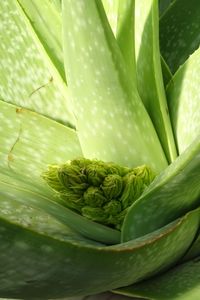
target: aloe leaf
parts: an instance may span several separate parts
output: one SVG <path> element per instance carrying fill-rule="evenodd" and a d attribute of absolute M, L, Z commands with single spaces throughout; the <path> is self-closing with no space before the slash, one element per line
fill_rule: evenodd
<path fill-rule="evenodd" d="M 199 12 L 200 8 L 200 4 L 199 0 L 175 0 L 166 12 L 162 17 L 160 21 L 160 43 L 161 53 L 169 66 L 172 72 L 174 74 L 179 67 L 185 62 L 189 55 L 193 53 L 200 45 L 200 16 Z"/>
<path fill-rule="evenodd" d="M 155 131 L 148 115 L 144 108 L 138 95 L 135 83 L 130 81 L 127 75 L 127 70 L 122 55 L 108 23 L 107 19 L 100 1 L 68 1 L 63 1 L 64 49 L 64 56 L 69 88 L 72 94 L 74 111 L 76 115 L 78 136 L 80 141 L 84 156 L 99 159 L 106 161 L 112 161 L 124 165 L 131 166 L 140 165 L 144 163 L 149 165 L 158 172 L 166 167 L 166 160 Z"/>
<path fill-rule="evenodd" d="M 195 300 L 199 299 L 200 289 L 200 259 L 199 257 L 191 261 L 178 266 L 174 268 L 168 272 L 162 275 L 157 276 L 152 279 L 146 281 L 146 282 L 127 287 L 117 291 L 118 293 L 133 297 L 141 297 L 146 299 L 163 300 L 172 300 Z"/>
<path fill-rule="evenodd" d="M 135 0 L 135 38 L 136 60 L 137 75 L 138 89 L 142 100 L 153 122 L 168 160 L 170 162 L 174 160 L 177 156 L 170 120 L 168 110 L 167 102 L 164 89 L 164 85 L 162 79 L 162 74 L 160 58 L 158 24 L 159 21 L 158 16 L 158 1 L 152 0 L 147 2 L 146 0 Z"/>
<path fill-rule="evenodd" d="M 165 170 L 158 176 L 140 198 L 132 205 L 125 218 L 122 235 L 122 240 L 125 241 L 138 237 L 153 231 L 165 225 L 179 217 L 188 211 L 199 205 L 200 189 L 199 181 L 200 183 L 200 138 L 198 137 L 186 151 L 180 156 Z"/>
<path fill-rule="evenodd" d="M 74 117 L 70 110 L 70 98 L 66 86 L 52 62 L 44 49 L 25 14 L 16 0 L 6 0 L 0 2 L 0 41 L 0 72 L 1 76 L 0 85 L 0 99 L 35 111 L 66 124 L 74 124 Z"/>
<path fill-rule="evenodd" d="M 164 14 L 162 13 L 166 13 L 165 12 L 173 2 L 174 1 L 176 0 L 159 0 L 159 11 L 161 16 Z"/>
<path fill-rule="evenodd" d="M 169 83 L 173 76 L 170 70 L 163 57 L 161 55 L 161 63 L 163 78 L 164 86 L 166 87 L 168 83 Z"/>
<path fill-rule="evenodd" d="M 167 88 L 167 92 L 170 114 L 178 148 L 180 155 L 193 141 L 198 135 L 200 131 L 200 103 L 199 98 L 200 88 L 200 79 L 199 75 L 200 69 L 200 48 L 195 52 L 194 52 L 184 64 L 185 65 L 181 66 L 174 76 Z"/>
<path fill-rule="evenodd" d="M 20 109 L 4 102 L 0 102 L 2 116 L 0 117 L 2 126 L 1 128 L 0 145 L 1 143 L 0 159 L 1 173 L 0 177 L 1 181 L 0 196 L 6 199 L 6 195 L 14 199 L 23 205 L 29 205 L 30 207 L 39 208 L 53 216 L 63 223 L 70 227 L 82 232 L 85 236 L 106 242 L 115 243 L 120 240 L 120 233 L 107 227 L 91 222 L 75 213 L 54 202 L 59 202 L 56 198 L 56 196 L 48 187 L 41 178 L 41 173 L 46 170 L 48 164 L 53 163 L 57 164 L 65 162 L 75 157 L 80 157 L 82 154 L 78 140 L 75 131 L 37 114 L 24 109 Z M 11 196 L 8 195 L 12 192 Z"/>
<path fill-rule="evenodd" d="M 199 256 L 200 254 L 200 234 L 198 233 L 197 237 L 182 259 L 181 261 L 183 261 L 183 262 L 191 260 Z"/>
<path fill-rule="evenodd" d="M 1 132 L 0 139 L 0 162 L 1 168 L 5 168 L 9 173 L 11 171 L 15 174 L 20 174 L 25 178 L 29 178 L 30 182 L 35 177 L 40 177 L 41 172 L 44 171 L 49 163 L 61 163 L 71 159 L 75 156 L 82 156 L 80 145 L 75 131 L 34 112 L 0 101 L 0 119 L 1 123 L 0 132 Z"/>
<path fill-rule="evenodd" d="M 118 11 L 120 3 L 120 0 L 102 0 L 102 3 L 104 7 L 109 23 L 112 29 L 114 35 L 116 35 L 117 30 L 118 18 Z"/>
<path fill-rule="evenodd" d="M 31 297 L 46 299 L 70 296 L 75 296 L 93 294 L 104 291 L 127 285 L 142 279 L 166 268 L 170 266 L 182 256 L 191 243 L 198 229 L 199 223 L 199 209 L 188 214 L 183 218 L 154 233 L 133 241 L 119 245 L 103 247 L 82 243 L 77 243 L 76 239 L 69 241 L 63 240 L 39 233 L 7 221 L 1 217 L 0 222 L 1 233 L 0 238 L 0 266 L 5 278 L 1 280 L 0 293 L 2 297 L 29 299 Z M 91 266 L 87 273 L 88 266 Z"/>
<path fill-rule="evenodd" d="M 1 176 L 0 179 L 0 186 L 1 190 L 0 195 L 1 200 L 5 199 L 4 200 L 4 205 L 9 207 L 9 203 L 15 202 L 20 204 L 23 206 L 25 205 L 31 208 L 35 209 L 39 209 L 44 212 L 55 218 L 56 220 L 79 233 L 83 236 L 92 240 L 108 244 L 117 244 L 120 240 L 120 232 L 104 226 L 97 223 L 92 222 L 88 220 L 68 209 L 58 204 L 55 197 L 54 193 L 50 194 L 47 190 L 46 196 L 39 193 L 35 193 L 31 192 L 31 187 L 30 183 L 24 187 L 24 184 L 21 188 L 21 181 L 18 182 L 18 186 L 14 185 L 8 179 Z"/>
<path fill-rule="evenodd" d="M 136 81 L 136 75 L 135 54 L 134 38 L 135 36 L 134 31 L 135 27 L 134 24 L 135 20 L 134 15 L 134 11 L 135 1 L 131 0 L 126 0 L 128 1 L 119 1 L 118 16 L 117 29 L 116 38 L 122 53 L 128 69 L 131 80 Z"/>
<path fill-rule="evenodd" d="M 32 0 L 28 1 L 24 0 L 17 0 L 23 8 L 31 23 L 31 24 L 35 31 L 42 44 L 46 50 L 48 55 L 58 70 L 64 81 L 66 80 L 65 76 L 63 60 L 62 37 L 61 11 L 57 4 L 48 0 L 41 1 L 37 0 Z"/>

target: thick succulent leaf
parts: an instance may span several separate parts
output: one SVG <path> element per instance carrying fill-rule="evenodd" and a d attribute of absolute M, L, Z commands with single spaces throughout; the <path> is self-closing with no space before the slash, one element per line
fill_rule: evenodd
<path fill-rule="evenodd" d="M 163 80 L 165 87 L 166 87 L 168 83 L 169 83 L 173 76 L 163 57 L 161 55 L 161 64 L 162 70 Z"/>
<path fill-rule="evenodd" d="M 78 157 L 82 156 L 80 145 L 75 131 L 47 118 L 23 108 L 0 101 L 0 120 L 1 124 L 0 131 L 0 157 L 1 173 L 10 174 L 11 171 L 15 175 L 17 174 L 25 179 L 32 181 L 33 187 L 35 186 L 34 177 L 38 181 L 42 171 L 46 170 L 48 164 L 59 164 L 78 156 Z"/>
<path fill-rule="evenodd" d="M 135 43 L 134 39 L 135 35 L 134 31 L 135 27 L 134 24 L 135 20 L 134 15 L 134 11 L 135 1 L 133 0 L 129 0 L 125 1 L 119 1 L 118 18 L 117 29 L 116 38 L 124 58 L 129 74 L 130 79 L 133 81 L 137 80 L 136 79 L 136 75 L 135 56 Z"/>
<path fill-rule="evenodd" d="M 63 58 L 62 39 L 61 10 L 57 3 L 49 0 L 42 0 L 44 1 L 36 0 L 28 0 L 30 1 L 22 0 L 17 0 L 23 8 L 31 23 L 31 24 L 35 31 L 42 44 L 46 50 L 48 55 L 58 70 L 63 80 L 66 80 L 65 77 Z"/>
<path fill-rule="evenodd" d="M 0 1 L 0 60 L 0 99 L 38 112 L 49 117 L 65 123 L 74 124 L 74 117 L 70 110 L 70 98 L 68 94 L 66 86 L 52 62 L 41 44 L 30 23 L 17 1 L 13 0 Z"/>
<path fill-rule="evenodd" d="M 26 299 L 33 298 L 40 298 L 44 299 L 68 296 L 86 295 L 101 292 L 130 284 L 149 276 L 170 266 L 181 257 L 191 243 L 198 229 L 199 223 L 199 209 L 190 213 L 183 218 L 154 233 L 130 242 L 113 246 L 103 247 L 81 243 L 76 240 L 67 241 L 39 233 L 7 221 L 1 217 L 0 222 L 1 233 L 0 238 L 0 266 L 1 270 L 0 287 L 0 293 L 1 297 L 13 297 Z"/>
<path fill-rule="evenodd" d="M 199 206 L 200 202 L 200 155 L 200 138 L 198 137 L 195 142 L 165 170 L 158 176 L 140 198 L 132 205 L 125 218 L 123 229 L 122 240 L 125 241 L 133 239 L 137 237 L 142 236 L 159 228 L 165 225 L 179 217 L 187 211 Z"/>
<path fill-rule="evenodd" d="M 175 0 L 166 12 L 162 17 L 160 21 L 160 43 L 161 53 L 169 66 L 173 74 L 177 70 L 180 65 L 183 64 L 190 54 L 199 47 L 200 43 L 200 1 L 198 0 Z"/>
<path fill-rule="evenodd" d="M 133 296 L 140 297 L 147 299 L 162 300 L 198 300 L 200 293 L 200 258 L 198 257 L 192 261 L 185 263 L 174 268 L 168 272 L 162 275 L 157 276 L 143 283 L 138 284 L 116 291 L 124 295 L 135 297 Z"/>
<path fill-rule="evenodd" d="M 162 14 L 166 12 L 166 10 L 170 7 L 168 6 L 174 2 L 172 1 L 177 1 L 175 0 L 159 0 L 159 10 L 161 17 L 162 15 Z"/>
<path fill-rule="evenodd" d="M 117 30 L 118 18 L 118 11 L 120 3 L 120 0 L 102 0 L 102 3 L 104 7 L 109 23 L 112 29 L 114 35 L 116 35 Z"/>
<path fill-rule="evenodd" d="M 196 52 L 192 54 L 186 62 L 179 69 L 174 76 L 169 85 L 167 89 L 167 93 L 170 113 L 171 118 L 175 135 L 178 148 L 180 154 L 187 148 L 200 133 L 200 71 L 200 47 Z"/>
<path fill-rule="evenodd" d="M 159 141 L 150 119 L 138 95 L 135 83 L 130 81 L 125 63 L 122 56 L 119 48 L 108 23 L 107 19 L 100 1 L 75 1 L 65 0 L 63 6 L 64 44 L 65 62 L 69 88 L 72 93 L 74 110 L 77 122 L 77 131 L 83 152 L 86 157 L 101 159 L 105 161 L 113 161 L 123 165 L 131 166 L 140 165 L 145 163 L 149 165 L 158 172 L 166 167 L 166 160 Z"/>
<path fill-rule="evenodd" d="M 162 76 L 161 64 L 160 59 L 158 26 L 159 22 L 158 13 L 158 0 L 135 0 L 135 41 L 136 59 L 137 77 L 138 89 L 142 100 L 153 122 L 169 162 L 173 161 L 176 157 L 176 150 L 171 125 L 170 121 Z"/>
<path fill-rule="evenodd" d="M 0 102 L 1 112 L 0 118 L 2 127 L 0 128 L 1 132 L 0 139 L 0 160 L 1 172 L 0 177 L 1 181 L 0 196 L 9 203 L 9 196 L 23 205 L 29 205 L 30 207 L 39 208 L 53 216 L 63 223 L 94 239 L 116 244 L 120 239 L 120 233 L 107 227 L 91 222 L 68 209 L 56 203 L 55 195 L 44 182 L 41 177 L 41 173 L 47 169 L 48 164 L 56 164 L 63 163 L 73 158 L 82 156 L 81 149 L 75 131 L 53 121 L 27 110 L 18 108 L 4 102 Z"/>
<path fill-rule="evenodd" d="M 195 258 L 200 255 L 200 234 L 198 234 L 198 235 L 194 242 L 186 253 L 184 257 L 183 256 L 182 261 L 188 261 Z"/>

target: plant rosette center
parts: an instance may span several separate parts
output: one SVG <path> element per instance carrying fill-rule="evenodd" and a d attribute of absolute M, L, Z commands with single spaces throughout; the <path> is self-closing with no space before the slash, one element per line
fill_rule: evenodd
<path fill-rule="evenodd" d="M 91 220 L 114 228 L 120 230 L 125 216 L 129 207 L 138 199 L 148 185 L 151 183 L 155 176 L 151 169 L 144 165 L 134 168 L 123 167 L 114 163 L 108 163 L 98 160 L 91 160 L 83 158 L 73 160 L 61 165 L 50 165 L 47 171 L 42 174 L 43 178 L 47 183 L 57 194 L 57 198 L 60 203 L 73 210 L 83 216 Z"/>

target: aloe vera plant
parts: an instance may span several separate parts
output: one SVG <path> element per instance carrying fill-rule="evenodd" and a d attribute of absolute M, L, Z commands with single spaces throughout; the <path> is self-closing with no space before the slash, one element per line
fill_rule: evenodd
<path fill-rule="evenodd" d="M 196 0 L 159 0 L 109 0 L 42 0 L 3 0 L 0 4 L 0 172 L 0 297 L 24 299 L 49 299 L 65 297 L 79 297 L 109 291 L 120 294 L 148 299 L 197 299 L 200 291 L 199 274 L 200 239 L 198 234 L 200 226 L 200 65 L 200 2 Z"/>

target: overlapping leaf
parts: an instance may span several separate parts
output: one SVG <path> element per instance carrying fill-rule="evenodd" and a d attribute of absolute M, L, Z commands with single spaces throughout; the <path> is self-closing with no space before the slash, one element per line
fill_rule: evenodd
<path fill-rule="evenodd" d="M 142 283 L 128 287 L 118 291 L 120 293 L 129 296 L 134 297 L 141 297 L 146 299 L 163 300 L 163 299 L 168 300 L 189 300 L 196 300 L 199 298 L 200 288 L 199 282 L 200 278 L 200 261 L 199 256 L 198 258 L 174 268 L 165 274 L 159 276 Z"/>
<path fill-rule="evenodd" d="M 69 88 L 72 93 L 73 99 L 73 109 L 76 115 L 78 135 L 84 155 L 87 157 L 101 159 L 105 161 L 113 161 L 127 166 L 140 165 L 145 163 L 153 167 L 158 172 L 166 166 L 166 161 L 160 144 L 150 119 L 138 95 L 135 82 L 131 82 L 120 50 L 110 28 L 100 1 L 67 1 L 63 2 L 64 46 L 66 70 Z M 74 20 L 73 14 L 76 14 L 76 19 Z M 109 144 L 109 148 L 104 146 Z"/>
<path fill-rule="evenodd" d="M 52 62 L 43 47 L 31 26 L 25 14 L 16 0 L 6 0 L 0 2 L 0 41 L 0 99 L 35 111 L 66 124 L 74 124 L 74 117 L 70 109 L 70 101 L 66 86 Z"/>
<path fill-rule="evenodd" d="M 200 184 L 199 186 L 200 178 L 200 139 L 198 135 L 196 140 L 190 145 L 184 153 L 180 156 L 166 169 L 158 176 L 140 198 L 133 204 L 125 218 L 123 232 L 123 241 L 126 241 L 144 235 L 157 229 L 165 225 L 179 217 L 189 210 L 199 206 L 200 202 Z"/>
<path fill-rule="evenodd" d="M 168 86 L 167 91 L 170 114 L 178 148 L 180 154 L 193 142 L 200 132 L 200 99 L 199 94 L 200 78 L 199 74 L 200 66 L 200 48 L 194 52 L 184 64 L 176 73 Z"/>
<path fill-rule="evenodd" d="M 153 122 L 169 162 L 173 161 L 176 157 L 176 150 L 172 131 L 170 121 L 162 76 L 160 57 L 158 25 L 159 21 L 158 16 L 158 8 L 157 1 L 153 0 L 149 1 L 137 0 L 135 2 L 135 42 L 136 58 L 137 76 L 138 90 L 146 108 Z"/>

